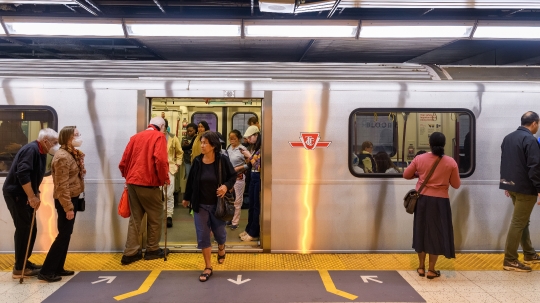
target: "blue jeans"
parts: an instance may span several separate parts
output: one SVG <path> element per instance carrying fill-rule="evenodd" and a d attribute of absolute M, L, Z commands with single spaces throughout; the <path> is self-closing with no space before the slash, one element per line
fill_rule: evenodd
<path fill-rule="evenodd" d="M 245 230 L 251 237 L 259 237 L 260 233 L 260 210 L 261 204 L 260 200 L 261 186 L 260 172 L 251 172 L 251 179 L 249 187 L 249 202 L 248 219 L 248 223 Z"/>
<path fill-rule="evenodd" d="M 217 205 L 209 205 L 201 204 L 198 213 L 194 213 L 194 220 L 197 237 L 198 249 L 202 249 L 207 248 L 212 246 L 210 236 L 210 231 L 214 232 L 214 236 L 219 245 L 225 244 L 226 240 L 226 229 L 225 231 L 226 222 L 218 219 L 214 215 Z"/>

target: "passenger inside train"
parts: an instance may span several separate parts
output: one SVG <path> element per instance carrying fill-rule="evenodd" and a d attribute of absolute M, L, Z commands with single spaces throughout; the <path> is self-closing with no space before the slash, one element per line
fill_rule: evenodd
<path fill-rule="evenodd" d="M 390 177 L 399 177 L 405 168 L 409 166 L 414 158 L 429 148 L 429 137 L 436 132 L 441 132 L 447 137 L 449 143 L 445 148 L 445 154 L 450 156 L 458 163 L 459 171 L 462 175 L 470 175 L 473 169 L 471 160 L 473 153 L 471 142 L 472 124 L 471 122 L 473 115 L 470 111 L 456 112 L 445 111 L 437 112 L 429 112 L 425 110 L 418 110 L 414 112 L 377 112 L 367 109 L 357 109 L 351 117 L 351 149 L 350 168 L 352 173 L 359 177 L 374 177 L 382 173 Z"/>

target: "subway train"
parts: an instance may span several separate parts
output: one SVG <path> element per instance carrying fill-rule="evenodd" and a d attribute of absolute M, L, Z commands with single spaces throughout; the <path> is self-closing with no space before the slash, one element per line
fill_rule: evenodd
<path fill-rule="evenodd" d="M 445 153 L 458 161 L 462 187 L 450 191 L 456 250 L 463 252 L 502 251 L 512 210 L 512 202 L 499 188 L 500 145 L 504 136 L 517 128 L 522 114 L 529 110 L 540 111 L 540 71 L 539 67 L 491 66 L 444 66 L 408 64 L 268 63 L 24 60 L 2 59 L 0 66 L 0 186 L 3 182 L 17 148 L 35 139 L 40 128 L 49 127 L 59 130 L 64 126 L 76 125 L 84 139 L 81 149 L 86 153 L 86 211 L 78 214 L 70 246 L 70 252 L 108 252 L 123 251 L 129 221 L 117 215 L 117 206 L 125 183 L 117 166 L 130 137 L 147 127 L 150 117 L 164 113 L 172 132 L 182 139 L 187 123 L 207 120 L 214 131 L 220 131 L 226 140 L 231 129 L 246 130 L 248 117 L 256 116 L 260 121 L 262 137 L 262 182 L 261 237 L 252 242 L 241 242 L 236 235 L 243 230 L 228 231 L 228 251 L 290 253 L 411 252 L 413 218 L 403 208 L 403 196 L 417 181 L 403 179 L 400 174 L 418 151 L 429 150 L 428 137 L 435 131 L 443 132 L 447 138 Z M 41 186 L 43 204 L 37 213 L 38 235 L 34 251 L 47 251 L 56 234 L 56 215 L 52 195 L 53 185 L 51 176 L 45 178 Z M 194 251 L 196 246 L 195 234 L 191 215 L 182 206 L 175 208 L 174 225 L 167 230 L 168 247 L 175 251 Z M 12 252 L 14 227 L 5 203 L 0 195 L 0 252 Z M 371 173 L 360 168 L 358 157 L 365 141 L 373 143 L 373 154 L 391 159 Z M 536 209 L 532 215 L 531 236 L 533 244 L 540 242 L 538 214 Z M 177 194 L 180 198 L 185 182 L 181 167 Z M 388 173 L 384 165 L 396 168 Z"/>

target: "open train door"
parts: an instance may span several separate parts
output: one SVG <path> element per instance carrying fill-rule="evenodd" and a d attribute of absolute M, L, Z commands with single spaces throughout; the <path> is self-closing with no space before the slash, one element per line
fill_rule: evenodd
<path fill-rule="evenodd" d="M 161 245 L 164 245 L 165 228 L 167 232 L 167 247 L 174 252 L 197 251 L 197 241 L 194 222 L 194 214 L 181 206 L 191 162 L 190 147 L 197 138 L 192 136 L 194 127 L 196 132 L 201 121 L 206 121 L 210 131 L 221 132 L 224 142 L 221 148 L 226 149 L 230 144 L 229 135 L 232 130 L 237 130 L 243 135 L 248 127 L 248 120 L 254 116 L 259 121 L 265 142 L 269 142 L 269 138 L 265 138 L 266 131 L 262 131 L 266 119 L 263 115 L 263 98 L 210 97 L 151 97 L 147 98 L 145 121 L 160 115 L 168 121 L 168 138 L 177 137 L 185 152 L 177 171 L 174 175 L 175 180 L 173 202 L 168 203 L 169 207 L 174 204 L 173 211 L 168 213 L 172 227 L 166 228 L 164 219 L 162 231 Z M 243 196 L 244 200 L 241 211 L 239 226 L 235 229 L 226 226 L 227 235 L 226 250 L 244 252 L 250 251 L 257 252 L 263 251 L 266 238 L 269 250 L 270 233 L 269 224 L 264 225 L 265 212 L 269 212 L 269 208 L 265 209 L 265 181 L 271 181 L 263 175 L 267 165 L 265 160 L 261 173 L 261 236 L 251 241 L 242 241 L 239 236 L 245 229 L 248 219 L 248 212 L 250 203 L 249 190 L 250 172 L 245 172 L 246 183 Z M 212 236 L 213 245 L 217 252 L 217 245 Z M 263 148 L 262 152 L 267 153 Z"/>

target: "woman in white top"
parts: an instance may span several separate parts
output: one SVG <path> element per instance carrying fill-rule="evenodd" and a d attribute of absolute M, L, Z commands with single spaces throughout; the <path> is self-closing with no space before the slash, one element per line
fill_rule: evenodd
<path fill-rule="evenodd" d="M 238 174 L 234 187 L 236 198 L 234 205 L 235 205 L 235 213 L 230 225 L 230 230 L 236 230 L 238 227 L 241 211 L 241 207 L 243 203 L 243 196 L 245 188 L 245 177 L 244 172 L 247 167 L 246 162 L 246 158 L 244 154 L 243 154 L 246 149 L 243 145 L 240 144 L 241 134 L 238 130 L 232 130 L 229 134 L 229 138 L 230 144 L 227 150 L 229 157 L 231 163 L 235 170 Z"/>

